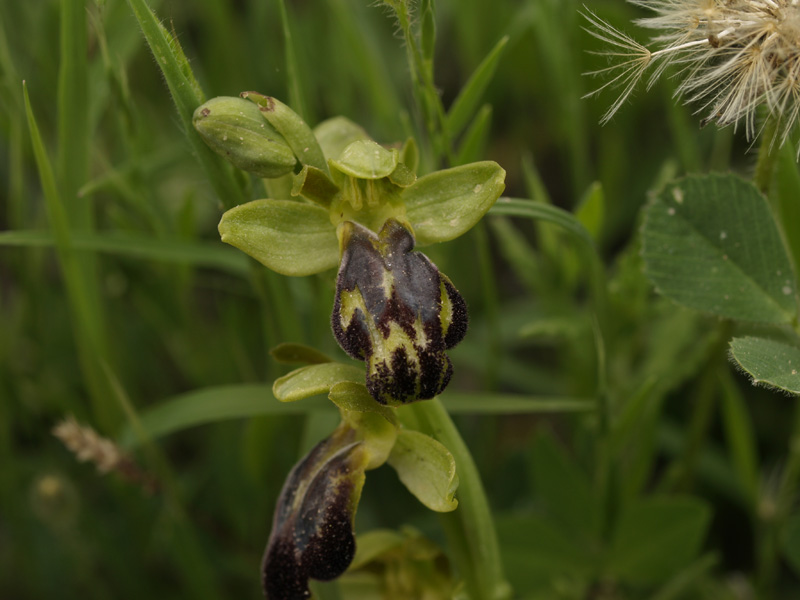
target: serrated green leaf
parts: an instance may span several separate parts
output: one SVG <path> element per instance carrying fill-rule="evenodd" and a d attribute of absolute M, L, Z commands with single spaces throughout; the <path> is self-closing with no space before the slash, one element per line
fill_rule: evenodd
<path fill-rule="evenodd" d="M 757 322 L 776 323 L 791 322 L 797 313 L 795 280 L 787 254 L 767 202 L 753 184 L 732 175 L 709 175 L 705 176 L 691 176 L 668 185 L 654 199 L 646 209 L 642 241 L 646 274 L 662 294 L 681 304 L 725 317 Z"/>
<path fill-rule="evenodd" d="M 800 348 L 781 342 L 755 337 L 745 337 L 731 339 L 730 348 L 731 356 L 747 374 L 751 376 L 754 384 L 775 388 L 794 394 L 800 394 Z"/>
<path fill-rule="evenodd" d="M 319 206 L 292 201 L 267 199 L 253 201 L 233 208 L 224 213 L 218 227 L 223 242 L 233 245 L 276 272 L 286 275 L 300 276 L 314 274 L 336 266 L 339 259 L 338 240 L 327 211 Z"/>
<path fill-rule="evenodd" d="M 609 573 L 627 582 L 643 584 L 656 583 L 671 575 L 692 561 L 696 557 L 705 536 L 711 516 L 708 506 L 703 502 L 693 497 L 674 497 L 650 498 L 633 503 L 622 512 L 614 534 L 607 566 Z"/>
<path fill-rule="evenodd" d="M 451 136 L 457 136 L 470 120 L 480 102 L 482 96 L 494 73 L 508 41 L 509 37 L 503 36 L 475 70 L 456 98 L 449 110 L 446 119 L 446 129 Z"/>
<path fill-rule="evenodd" d="M 422 433 L 411 430 L 401 430 L 387 462 L 396 470 L 401 481 L 419 501 L 428 508 L 438 512 L 448 512 L 456 509 L 458 502 L 454 497 L 458 484 L 455 461 L 449 451 L 438 441 Z"/>
<path fill-rule="evenodd" d="M 273 385 L 273 394 L 280 402 L 292 402 L 315 395 L 329 392 L 333 386 L 343 381 L 358 382 L 364 382 L 365 376 L 363 368 L 334 362 L 301 367 L 276 380 Z"/>
<path fill-rule="evenodd" d="M 504 189 L 505 171 L 494 162 L 485 161 L 435 172 L 420 178 L 411 186 L 403 190 L 402 198 L 406 206 L 406 214 L 409 221 L 413 226 L 415 235 L 419 244 L 423 245 L 451 240 L 463 234 L 475 225 L 499 198 Z"/>

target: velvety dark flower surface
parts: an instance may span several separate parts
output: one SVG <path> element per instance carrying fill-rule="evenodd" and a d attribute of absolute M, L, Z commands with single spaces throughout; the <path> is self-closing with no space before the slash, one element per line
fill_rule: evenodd
<path fill-rule="evenodd" d="M 338 276 L 332 320 L 333 333 L 342 347 L 350 356 L 368 362 L 366 385 L 371 395 L 381 404 L 398 405 L 417 400 L 433 398 L 444 390 L 452 374 L 452 364 L 444 351 L 459 343 L 467 331 L 468 320 L 465 302 L 453 285 L 426 256 L 413 250 L 416 241 L 410 231 L 396 219 L 388 219 L 378 235 L 357 223 L 345 222 L 340 227 L 340 236 L 343 252 Z"/>
<path fill-rule="evenodd" d="M 357 441 L 355 430 L 343 425 L 329 437 L 321 442 L 292 470 L 281 492 L 262 566 L 262 584 L 267 600 L 300 600 L 310 597 L 308 579 L 331 580 L 342 574 L 352 561 L 355 551 L 355 537 L 353 531 L 353 520 L 365 477 L 364 473 L 369 457 L 361 442 Z"/>

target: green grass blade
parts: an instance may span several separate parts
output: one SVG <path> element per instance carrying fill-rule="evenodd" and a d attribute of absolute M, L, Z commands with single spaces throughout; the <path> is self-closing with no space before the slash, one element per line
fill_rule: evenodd
<path fill-rule="evenodd" d="M 223 420 L 268 415 L 299 415 L 321 410 L 335 411 L 336 407 L 326 398 L 321 396 L 294 403 L 282 403 L 273 397 L 271 385 L 257 384 L 240 384 L 234 385 L 206 388 L 171 398 L 141 414 L 140 419 L 141 429 L 152 439 L 191 427 Z M 119 437 L 120 443 L 129 447 L 141 442 L 131 428 L 126 428 Z"/>
<path fill-rule="evenodd" d="M 75 249 L 92 251 L 164 262 L 220 269 L 238 275 L 248 276 L 250 272 L 249 261 L 244 254 L 232 248 L 217 244 L 169 239 L 159 239 L 128 234 L 87 234 L 79 233 L 72 236 L 71 244 Z M 27 230 L 0 232 L 0 246 L 17 247 L 46 247 L 54 245 L 55 241 L 48 232 Z"/>
<path fill-rule="evenodd" d="M 189 62 L 175 39 L 158 20 L 144 0 L 128 0 L 129 5 L 138 21 L 147 42 L 164 77 L 177 110 L 179 117 L 193 150 L 221 201 L 227 209 L 243 202 L 247 199 L 243 184 L 236 178 L 231 167 L 216 155 L 203 141 L 193 128 L 192 117 L 195 109 L 203 103 L 205 99 L 193 75 Z"/>
<path fill-rule="evenodd" d="M 229 419 L 246 418 L 268 415 L 300 415 L 315 412 L 336 410 L 336 406 L 323 396 L 308 398 L 298 402 L 280 402 L 272 395 L 272 386 L 265 384 L 237 384 L 206 388 L 169 398 L 140 415 L 141 432 L 137 433 L 130 425 L 119 436 L 120 443 L 128 447 L 140 444 L 142 436 L 153 439 L 191 427 Z M 535 396 L 488 393 L 468 393 L 448 392 L 443 401 L 450 414 L 523 414 L 585 412 L 595 410 L 595 400 L 586 398 Z"/>
<path fill-rule="evenodd" d="M 289 104 L 297 114 L 298 113 L 307 123 L 309 119 L 308 109 L 304 98 L 302 82 L 300 76 L 300 71 L 293 41 L 292 30 L 290 26 L 288 11 L 287 10 L 285 0 L 278 0 L 282 28 L 284 36 L 284 44 L 286 60 L 286 68 L 289 90 Z"/>
<path fill-rule="evenodd" d="M 588 244 L 591 248 L 595 246 L 592 236 L 580 222 L 569 212 L 557 207 L 539 202 L 505 197 L 501 197 L 490 210 L 489 214 L 524 217 L 550 222 L 560 226 Z"/>
<path fill-rule="evenodd" d="M 109 396 L 106 383 L 106 379 L 101 371 L 98 360 L 105 356 L 102 333 L 99 321 L 94 318 L 93 308 L 85 286 L 80 263 L 77 261 L 71 239 L 70 225 L 65 207 L 60 196 L 52 166 L 46 152 L 30 102 L 27 87 L 23 81 L 24 102 L 31 140 L 44 194 L 48 214 L 53 232 L 57 254 L 64 278 L 70 307 L 73 314 L 76 338 L 82 369 L 91 394 L 95 418 L 102 428 L 109 430 L 113 428 L 116 416 L 108 403 Z"/>
<path fill-rule="evenodd" d="M 483 155 L 489 136 L 492 118 L 492 109 L 490 105 L 483 105 L 465 133 L 457 154 L 455 164 L 460 165 L 478 161 Z"/>
<path fill-rule="evenodd" d="M 58 148 L 56 172 L 63 201 L 67 203 L 69 219 L 77 229 L 92 229 L 92 211 L 88 196 L 79 198 L 77 191 L 85 182 L 88 175 L 90 140 L 86 8 L 84 0 L 61 0 L 60 61 L 58 91 Z"/>
<path fill-rule="evenodd" d="M 446 121 L 447 131 L 451 137 L 457 136 L 466 126 L 480 103 L 482 95 L 490 82 L 509 39 L 509 36 L 503 36 L 475 70 L 456 98 L 447 114 Z"/>

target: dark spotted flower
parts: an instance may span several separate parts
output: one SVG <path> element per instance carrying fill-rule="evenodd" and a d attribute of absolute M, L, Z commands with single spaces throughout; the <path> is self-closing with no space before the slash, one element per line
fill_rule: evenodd
<path fill-rule="evenodd" d="M 415 241 L 409 229 L 395 219 L 388 219 L 378 235 L 361 225 L 348 221 L 338 226 L 343 252 L 338 275 L 332 321 L 333 332 L 340 345 L 350 356 L 367 362 L 366 386 L 372 396 L 381 404 L 396 405 L 434 397 L 443 391 L 452 374 L 452 364 L 444 351 L 459 343 L 466 332 L 468 319 L 465 302 L 448 278 L 423 254 L 413 250 Z"/>
<path fill-rule="evenodd" d="M 353 428 L 344 425 L 312 449 L 310 453 L 296 465 L 287 478 L 279 498 L 262 566 L 262 585 L 267 600 L 300 600 L 311 597 L 307 581 L 311 578 L 325 581 L 335 579 L 347 569 L 355 553 L 355 540 L 352 523 L 365 478 L 369 455 Z"/>

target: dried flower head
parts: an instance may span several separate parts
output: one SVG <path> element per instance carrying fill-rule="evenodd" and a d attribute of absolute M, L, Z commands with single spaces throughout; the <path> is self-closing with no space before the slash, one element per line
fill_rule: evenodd
<path fill-rule="evenodd" d="M 611 119 L 647 72 L 646 87 L 650 88 L 668 66 L 676 65 L 680 82 L 675 94 L 701 106 L 697 111 L 707 113 L 702 123 L 715 122 L 722 126 L 744 122 L 748 140 L 757 136 L 756 109 L 765 105 L 769 115 L 779 123 L 774 138 L 783 143 L 797 122 L 800 111 L 800 0 L 627 0 L 657 14 L 635 22 L 641 26 L 657 30 L 650 49 L 609 25 L 586 8 L 583 15 L 591 25 L 586 31 L 608 45 L 608 50 L 598 53 L 611 59 L 613 64 L 590 74 L 609 77 L 609 81 L 587 96 L 591 96 L 608 87 L 620 87 L 623 91 L 602 118 L 604 123 Z"/>
<path fill-rule="evenodd" d="M 131 457 L 122 451 L 115 442 L 102 436 L 91 427 L 82 425 L 71 415 L 57 424 L 52 430 L 52 434 L 63 442 L 68 449 L 75 454 L 79 462 L 89 462 L 95 465 L 99 473 L 104 474 L 114 471 L 127 481 L 140 486 L 148 493 L 156 492 L 157 484 L 151 473 L 144 472 Z"/>

